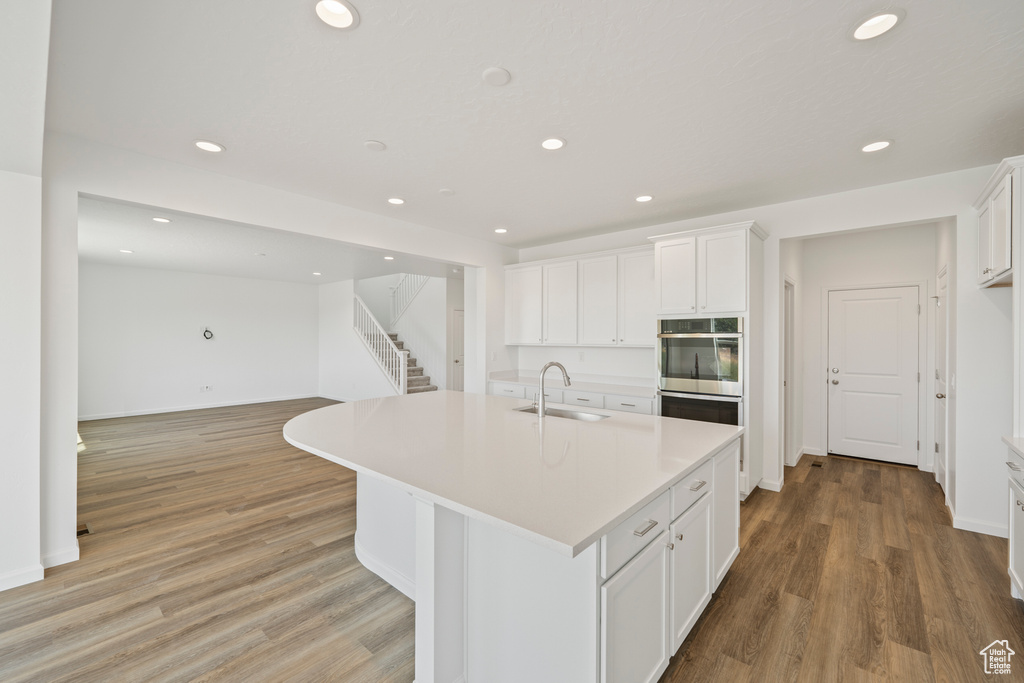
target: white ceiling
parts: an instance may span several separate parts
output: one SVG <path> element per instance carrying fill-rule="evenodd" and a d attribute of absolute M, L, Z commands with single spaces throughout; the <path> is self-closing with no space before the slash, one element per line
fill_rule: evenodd
<path fill-rule="evenodd" d="M 167 2 L 55 0 L 46 126 L 99 142 L 426 225 L 519 247 L 851 189 L 988 164 L 1024 151 L 1024 1 L 896 0 L 907 16 L 894 31 L 873 41 L 857 42 L 848 36 L 856 22 L 884 4 L 859 0 L 720 0 L 716 2 L 589 0 L 352 0 L 362 19 L 353 31 L 333 30 L 316 19 L 313 0 L 182 0 Z M 484 83 L 480 74 L 494 65 L 511 71 L 512 83 L 498 88 Z M 228 147 L 220 156 L 201 153 L 191 145 L 196 138 L 212 138 Z M 881 137 L 896 141 L 889 150 L 868 156 L 859 147 Z M 538 143 L 553 135 L 569 141 L 559 152 L 542 151 Z M 387 143 L 384 153 L 367 150 L 366 139 Z M 648 205 L 633 202 L 638 193 L 656 196 Z M 385 202 L 392 195 L 407 200 L 400 208 Z"/>
<path fill-rule="evenodd" d="M 434 261 L 409 255 L 359 247 L 328 239 L 213 219 L 169 210 L 86 197 L 79 199 L 79 258 L 85 262 L 203 273 L 228 276 L 309 284 L 318 284 L 398 273 L 411 273 L 459 279 L 464 275 L 462 266 Z M 171 223 L 156 223 L 154 217 L 169 218 Z M 385 260 L 384 256 L 393 256 L 395 260 Z"/>

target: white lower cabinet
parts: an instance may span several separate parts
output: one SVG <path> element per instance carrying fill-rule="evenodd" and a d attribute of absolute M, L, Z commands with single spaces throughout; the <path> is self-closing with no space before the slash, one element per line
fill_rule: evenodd
<path fill-rule="evenodd" d="M 670 656 L 667 627 L 669 557 L 668 552 L 668 533 L 664 530 L 657 538 L 601 587 L 601 683 L 655 683 L 667 668 Z"/>
<path fill-rule="evenodd" d="M 1009 482 L 1009 500 L 1010 506 L 1009 529 L 1009 574 L 1011 578 L 1011 594 L 1018 598 L 1024 596 L 1024 488 L 1011 478 Z"/>
<path fill-rule="evenodd" d="M 670 527 L 672 547 L 670 551 L 670 602 L 671 652 L 677 651 L 711 599 L 711 517 L 710 510 L 712 495 L 706 493 L 701 499 L 675 521 Z"/>
<path fill-rule="evenodd" d="M 712 505 L 713 523 L 712 550 L 713 590 L 717 589 L 739 551 L 739 526 L 740 518 L 739 477 L 740 441 L 738 440 L 714 456 L 713 491 Z"/>

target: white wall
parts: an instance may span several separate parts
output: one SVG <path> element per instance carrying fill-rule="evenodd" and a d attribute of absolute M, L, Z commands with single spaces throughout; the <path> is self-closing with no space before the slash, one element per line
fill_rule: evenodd
<path fill-rule="evenodd" d="M 0 528 L 0 590 L 42 579 L 44 570 L 40 560 L 40 386 L 40 288 L 38 275 L 40 266 L 41 181 L 39 177 L 0 170 L 0 223 L 3 227 L 3 246 L 0 250 L 0 334 L 3 352 L 0 356 L 0 431 L 0 519 L 7 520 Z"/>
<path fill-rule="evenodd" d="M 391 293 L 405 275 L 399 273 L 371 278 L 360 279 L 354 282 L 354 291 L 363 301 L 366 306 L 385 330 L 390 332 L 391 316 Z"/>
<path fill-rule="evenodd" d="M 934 285 L 937 236 L 935 224 L 866 231 L 803 240 L 802 266 L 804 283 L 802 300 L 803 384 L 803 448 L 807 452 L 823 456 L 827 451 L 826 437 L 827 397 L 823 380 L 823 369 L 827 363 L 822 346 L 827 340 L 827 320 L 822 317 L 823 302 L 827 302 L 828 289 L 928 282 Z M 923 303 L 933 291 L 929 290 L 918 295 Z M 922 358 L 920 366 L 924 372 L 926 358 Z"/>
<path fill-rule="evenodd" d="M 346 402 L 391 395 L 395 395 L 396 391 L 356 333 L 353 327 L 353 307 L 354 281 L 348 280 L 319 286 L 319 396 Z"/>
<path fill-rule="evenodd" d="M 995 167 L 987 166 L 817 197 L 656 225 L 521 250 L 520 261 L 530 261 L 647 244 L 649 236 L 753 220 L 770 233 L 765 243 L 765 310 L 764 479 L 773 488 L 781 487 L 783 476 L 779 403 L 783 400 L 780 376 L 782 310 L 780 305 L 783 283 L 779 240 L 882 226 L 908 224 L 949 218 L 956 229 L 957 252 L 956 307 L 956 347 L 957 386 L 953 389 L 956 426 L 955 442 L 957 478 L 954 523 L 960 527 L 1005 535 L 1008 515 L 1005 493 L 1005 475 L 999 466 L 1005 451 L 999 440 L 1012 426 L 1005 419 L 1013 380 L 1007 366 L 991 359 L 1008 357 L 1012 338 L 1008 310 L 1009 291 L 977 290 L 973 271 L 977 260 L 977 214 L 971 206 Z"/>
<path fill-rule="evenodd" d="M 430 383 L 441 389 L 446 389 L 447 365 L 447 282 L 445 278 L 430 277 L 410 303 L 404 314 L 392 327 L 413 357 L 417 359 L 417 365 L 424 368 L 424 375 L 430 376 Z"/>
<path fill-rule="evenodd" d="M 162 270 L 82 263 L 79 270 L 79 419 L 91 419 L 315 396 L 318 390 L 318 286 Z M 208 326 L 214 338 L 206 341 L 200 332 Z M 202 385 L 213 386 L 212 392 L 199 392 Z"/>

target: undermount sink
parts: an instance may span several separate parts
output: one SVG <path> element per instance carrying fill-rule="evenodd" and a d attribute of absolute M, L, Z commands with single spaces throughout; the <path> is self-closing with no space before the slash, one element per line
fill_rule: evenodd
<path fill-rule="evenodd" d="M 545 416 L 549 416 L 577 420 L 594 422 L 606 419 L 609 415 L 604 415 L 592 413 L 554 408 L 545 408 Z M 538 410 L 537 405 L 532 405 L 514 409 L 519 412 L 537 414 Z"/>

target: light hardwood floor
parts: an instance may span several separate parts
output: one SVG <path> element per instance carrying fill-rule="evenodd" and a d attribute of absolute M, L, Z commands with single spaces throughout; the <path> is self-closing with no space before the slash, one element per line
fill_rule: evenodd
<path fill-rule="evenodd" d="M 79 519 L 93 530 L 81 539 L 81 561 L 47 571 L 45 581 L 0 593 L 0 681 L 131 681 L 402 681 L 413 681 L 413 603 L 361 566 L 353 554 L 355 474 L 285 444 L 280 427 L 292 416 L 331 402 L 313 399 L 82 423 L 80 430 L 88 448 L 79 459 Z M 741 507 L 741 554 L 714 599 L 662 679 L 662 683 L 693 681 L 984 681 L 980 648 L 1005 637 L 1020 654 L 1010 680 L 1024 680 L 1024 607 L 1007 596 L 1006 540 L 953 530 L 932 475 L 912 469 L 843 459 L 806 457 L 787 473 L 782 493 L 758 491 Z"/>

